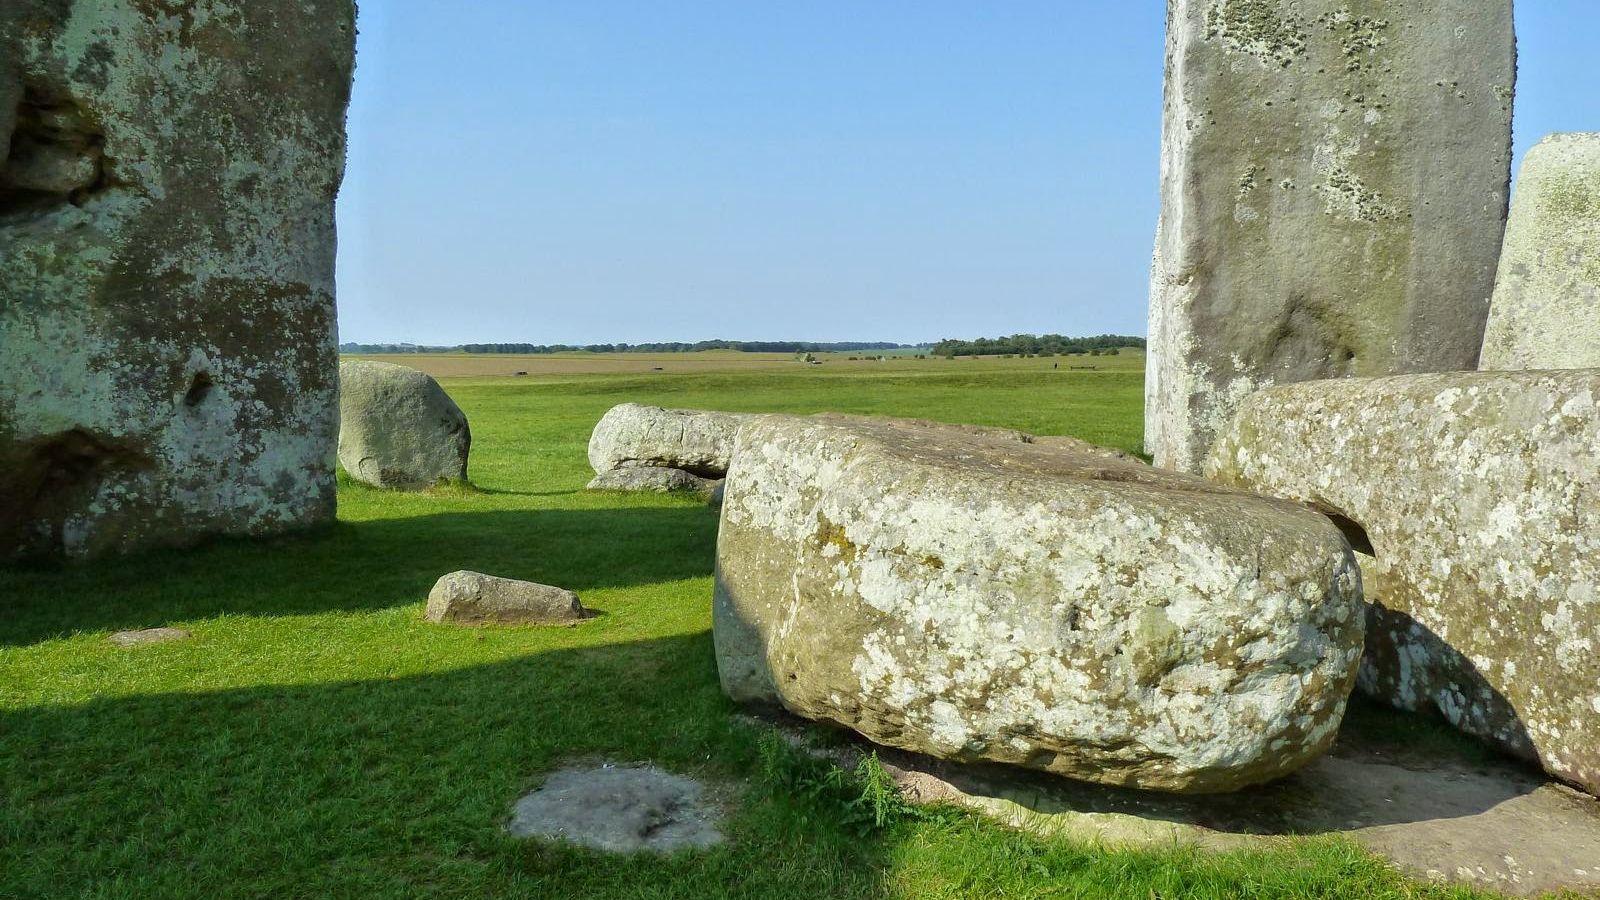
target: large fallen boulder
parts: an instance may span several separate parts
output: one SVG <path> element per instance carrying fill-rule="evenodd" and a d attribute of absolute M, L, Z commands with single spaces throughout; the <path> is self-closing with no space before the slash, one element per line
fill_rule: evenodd
<path fill-rule="evenodd" d="M 399 489 L 424 489 L 443 482 L 466 481 L 471 438 L 467 418 L 434 378 L 409 367 L 367 360 L 345 360 L 340 363 L 340 425 L 338 449 L 339 461 L 354 479 L 376 487 Z"/>
<path fill-rule="evenodd" d="M 1146 403 L 1146 443 L 1157 465 L 1197 473 L 1213 440 L 1244 396 L 1267 385 L 1328 378 L 1471 369 L 1477 362 L 1504 229 L 1510 176 L 1515 49 L 1511 0 L 1169 0 L 1165 109 L 1161 170 L 1162 206 L 1152 270 Z"/>
<path fill-rule="evenodd" d="M 350 0 L 185 0 L 181 4 L 118 0 L 3 0 L 0 4 L 0 561 L 35 555 L 85 557 L 192 543 L 208 535 L 263 536 L 334 520 L 336 480 L 331 453 L 337 432 L 334 204 L 345 162 L 345 119 L 354 60 L 355 4 Z"/>
<path fill-rule="evenodd" d="M 706 478 L 721 478 L 727 471 L 736 433 L 745 416 L 719 412 L 663 408 L 626 402 L 609 410 L 593 430 L 588 448 L 588 458 L 595 472 L 602 473 L 622 468 L 651 467 L 678 469 Z"/>
<path fill-rule="evenodd" d="M 1484 370 L 1577 368 L 1600 366 L 1600 133 L 1553 134 L 1529 151 L 1522 165 L 1512 205 L 1480 365 Z"/>
<path fill-rule="evenodd" d="M 752 419 L 741 429 L 726 487 L 717 553 L 713 632 L 723 689 L 738 702 L 780 706 L 811 719 L 841 723 L 877 742 L 945 758 L 1010 763 L 1098 782 L 1178 792 L 1222 792 L 1282 776 L 1321 754 L 1335 735 L 1360 659 L 1363 627 L 1359 569 L 1342 535 L 1326 518 L 1304 508 L 1102 455 L 925 423 L 836 417 Z"/>
<path fill-rule="evenodd" d="M 1550 773 L 1600 793 L 1600 502 L 1600 370 L 1459 373 L 1311 383 L 1270 389 L 1249 398 L 1214 449 L 1206 470 L 1223 483 L 1313 503 L 1336 518 L 1371 555 L 1365 593 L 1373 600 L 1362 689 L 1402 709 L 1435 709 L 1454 725 L 1512 752 L 1537 756 Z"/>

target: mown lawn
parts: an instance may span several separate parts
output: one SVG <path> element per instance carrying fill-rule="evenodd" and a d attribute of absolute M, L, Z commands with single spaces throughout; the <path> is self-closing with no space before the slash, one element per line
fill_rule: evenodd
<path fill-rule="evenodd" d="M 473 423 L 472 489 L 400 496 L 341 484 L 339 524 L 319 533 L 255 543 L 217 542 L 196 550 L 81 566 L 0 569 L 0 897 L 792 897 L 1286 897 L 1355 898 L 1472 896 L 1461 890 L 1409 883 L 1348 844 L 1328 839 L 1285 841 L 1269 852 L 1208 856 L 1186 851 L 1118 852 L 1013 834 L 963 814 L 903 819 L 870 831 L 848 821 L 837 801 L 793 796 L 761 761 L 759 729 L 744 723 L 718 692 L 708 622 L 716 515 L 689 499 L 584 494 L 586 436 L 605 409 L 623 400 L 732 410 L 839 411 L 908 415 L 1067 434 L 1131 450 L 1140 443 L 1140 371 L 1085 372 L 959 361 L 871 371 L 447 381 Z M 564 760 L 586 757 L 653 762 L 727 785 L 731 842 L 718 849 L 667 858 L 618 858 L 510 839 L 500 831 L 513 800 Z M 468 630 L 422 622 L 422 599 L 438 575 L 462 567 L 571 587 L 604 616 L 572 629 Z M 107 644 L 108 631 L 161 625 L 191 629 L 191 641 L 126 651 Z"/>

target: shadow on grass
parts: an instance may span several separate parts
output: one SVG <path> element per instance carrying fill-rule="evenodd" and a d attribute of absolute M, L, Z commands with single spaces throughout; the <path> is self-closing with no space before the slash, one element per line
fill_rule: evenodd
<path fill-rule="evenodd" d="M 0 647 L 25 645 L 76 631 L 141 628 L 222 614 L 288 615 L 337 610 L 372 610 L 420 601 L 440 575 L 462 568 L 557 585 L 580 592 L 709 576 L 712 570 L 717 521 L 715 512 L 697 507 L 572 510 L 491 510 L 448 513 L 339 524 L 311 533 L 258 541 L 220 540 L 189 550 L 160 552 L 81 565 L 44 564 L 0 569 Z"/>
<path fill-rule="evenodd" d="M 710 637 L 705 633 L 649 641 L 547 651 L 513 660 L 412 677 L 139 696 L 0 712 L 0 896 L 481 896 L 514 897 L 721 896 L 844 897 L 873 895 L 885 865 L 880 846 L 818 819 L 767 789 L 741 787 L 758 767 L 754 737 L 735 722 L 715 680 Z M 564 760 L 586 756 L 653 763 L 719 783 L 731 814 L 727 846 L 674 857 L 618 857 L 511 839 L 501 831 L 514 800 Z M 137 650 L 180 660 L 193 643 Z"/>

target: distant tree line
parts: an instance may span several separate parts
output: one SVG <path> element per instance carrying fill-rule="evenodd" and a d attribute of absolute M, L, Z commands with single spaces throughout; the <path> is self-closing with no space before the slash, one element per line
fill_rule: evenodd
<path fill-rule="evenodd" d="M 1134 336 L 1108 335 L 1074 338 L 1056 334 L 1037 335 L 1019 334 L 1006 337 L 967 340 L 947 339 L 934 344 L 930 352 L 936 356 L 1022 355 L 1075 355 L 1090 354 L 1097 355 L 1122 348 L 1145 348 L 1147 339 Z"/>
<path fill-rule="evenodd" d="M 807 342 L 707 340 L 693 343 L 679 342 L 632 344 L 625 343 L 580 345 L 516 343 L 480 343 L 449 346 L 426 346 L 410 344 L 372 344 L 346 343 L 339 345 L 342 353 L 380 353 L 384 354 L 462 352 L 469 353 L 530 355 L 573 352 L 618 353 L 634 352 L 657 353 L 694 352 L 712 350 L 777 353 L 817 353 L 821 352 L 914 349 L 925 349 L 927 345 L 910 345 L 887 342 Z"/>

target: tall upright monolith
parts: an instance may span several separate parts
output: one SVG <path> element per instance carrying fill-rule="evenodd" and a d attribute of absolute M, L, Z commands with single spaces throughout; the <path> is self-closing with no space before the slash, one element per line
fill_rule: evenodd
<path fill-rule="evenodd" d="M 1145 442 L 1160 466 L 1197 471 L 1214 436 L 1245 396 L 1269 384 L 1339 377 L 1470 369 L 1477 364 L 1505 221 L 1509 183 L 1515 55 L 1511 0 L 1368 0 L 1169 0 L 1161 217 L 1153 264 Z"/>
<path fill-rule="evenodd" d="M 1486 370 L 1600 368 L 1600 133 L 1552 134 L 1529 151 L 1523 161 L 1512 205 L 1479 367 Z"/>
<path fill-rule="evenodd" d="M 86 556 L 189 542 L 207 534 L 265 534 L 332 519 L 338 404 L 334 288 L 334 199 L 342 176 L 355 32 L 353 0 L 188 0 L 8 0 L 0 5 L 0 560 L 34 554 Z"/>

